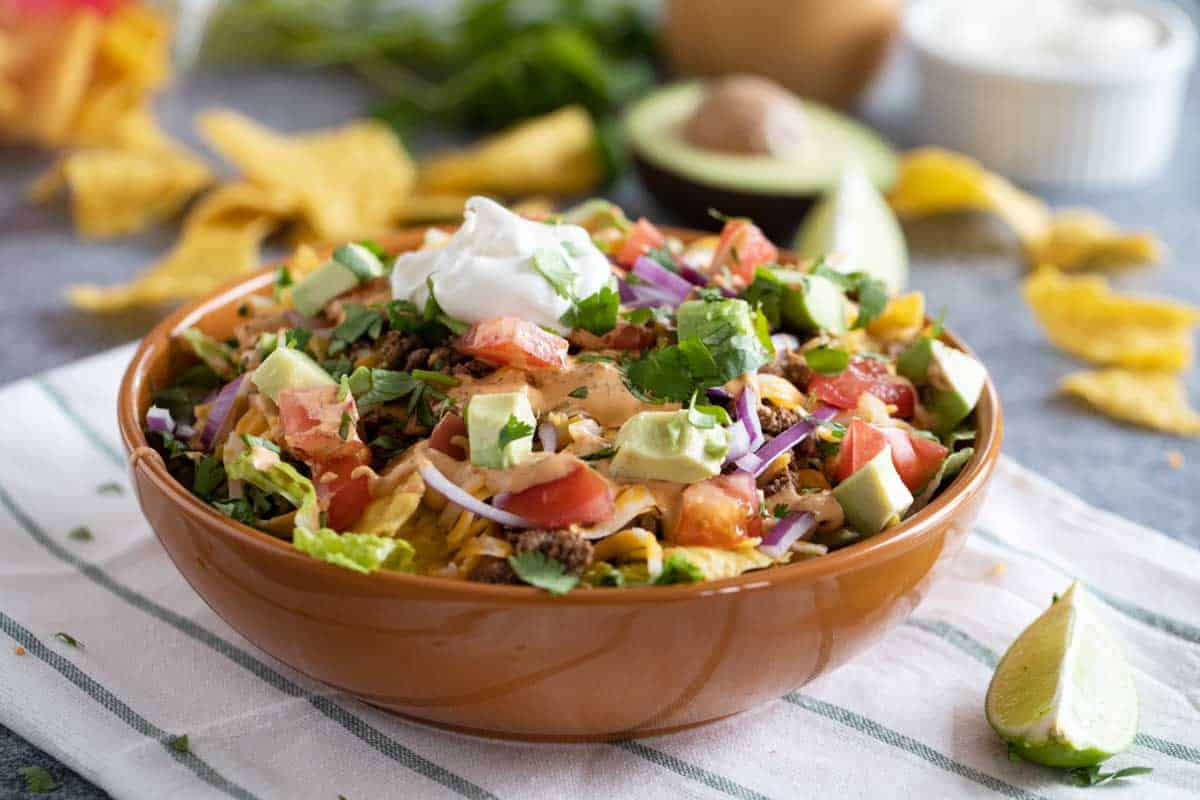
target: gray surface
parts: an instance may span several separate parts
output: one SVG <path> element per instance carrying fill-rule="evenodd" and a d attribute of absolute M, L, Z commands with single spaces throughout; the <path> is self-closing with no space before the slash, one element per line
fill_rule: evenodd
<path fill-rule="evenodd" d="M 949 324 L 980 353 L 1000 388 L 1006 414 L 1006 453 L 1097 505 L 1200 546 L 1200 514 L 1195 489 L 1200 463 L 1200 443 L 1156 435 L 1111 423 L 1053 395 L 1055 381 L 1079 365 L 1045 343 L 1018 294 L 1023 268 L 1015 240 L 988 219 L 929 220 L 907 229 L 914 258 L 913 284 L 927 293 L 932 309 L 947 307 Z M 74 240 L 64 206 L 32 210 L 23 201 L 22 187 L 46 161 L 30 152 L 0 152 L 0 343 L 0 381 L 15 379 L 136 338 L 161 314 L 159 310 L 98 317 L 71 311 L 61 299 L 61 286 L 72 281 L 110 282 L 127 278 L 155 257 L 173 238 L 167 229 L 131 239 L 89 244 Z M 1200 88 L 1194 79 L 1181 144 L 1169 171 L 1159 181 L 1140 190 L 1102 196 L 1048 195 L 1055 204 L 1088 204 L 1128 226 L 1152 228 L 1165 240 L 1174 255 L 1167 265 L 1122 276 L 1118 285 L 1200 302 L 1200 143 L 1192 128 L 1200 116 Z M 243 109 L 267 124 L 290 130 L 333 124 L 362 113 L 366 98 L 354 83 L 339 76 L 283 75 L 277 73 L 195 78 L 162 103 L 167 127 L 193 145 L 198 144 L 187 128 L 191 113 L 208 106 L 223 105 Z M 901 67 L 872 103 L 869 116 L 898 143 L 912 144 L 902 109 L 908 87 Z M 0 795 L 9 796 L 11 770 L 20 763 L 43 763 L 58 777 L 68 770 L 0 727 Z M 617 188 L 616 196 L 630 211 L 666 221 L 671 218 L 628 182 Z M 1185 458 L 1183 470 L 1170 470 L 1164 453 L 1177 449 Z M 54 797 L 92 797 L 70 783 Z M 1193 393 L 1200 396 L 1200 382 L 1191 377 Z"/>

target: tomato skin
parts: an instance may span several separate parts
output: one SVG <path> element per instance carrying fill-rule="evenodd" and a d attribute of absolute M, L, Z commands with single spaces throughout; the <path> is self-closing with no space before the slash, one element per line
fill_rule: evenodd
<path fill-rule="evenodd" d="M 567 362 L 567 353 L 569 345 L 566 339 L 546 331 L 534 323 L 512 316 L 506 316 L 487 319 L 475 324 L 457 341 L 456 348 L 460 351 L 496 366 L 510 366 L 525 369 L 565 369 Z"/>
<path fill-rule="evenodd" d="M 456 437 L 467 438 L 467 428 L 462 416 L 456 413 L 447 413 L 437 422 L 430 435 L 430 447 L 443 453 L 457 460 L 465 460 L 468 455 L 466 449 L 452 440 Z"/>
<path fill-rule="evenodd" d="M 886 428 L 881 431 L 891 447 L 893 463 L 906 487 L 914 492 L 922 488 L 936 472 L 949 451 L 945 446 L 925 438 L 913 435 L 907 431 L 896 428 Z"/>
<path fill-rule="evenodd" d="M 650 250 L 665 246 L 665 236 L 650 222 L 643 217 L 638 219 L 627 235 L 616 255 L 616 261 L 622 266 L 628 268 L 632 267 L 637 258 L 645 254 Z"/>
<path fill-rule="evenodd" d="M 602 522 L 610 518 L 614 512 L 614 501 L 607 482 L 595 471 L 581 463 L 570 472 L 560 478 L 530 487 L 505 499 L 499 507 L 523 517 L 538 526 L 549 529 L 562 528 L 572 524 L 588 525 Z"/>
<path fill-rule="evenodd" d="M 888 441 L 881 430 L 856 417 L 851 422 L 841 444 L 835 477 L 839 483 L 845 480 L 875 456 L 887 445 Z"/>
<path fill-rule="evenodd" d="M 810 380 L 808 389 L 827 404 L 844 409 L 855 408 L 862 393 L 869 392 L 884 402 L 896 406 L 895 418 L 910 419 L 915 411 L 916 394 L 912 386 L 902 379 L 890 374 L 885 364 L 875 359 L 855 357 L 851 359 L 847 369 L 836 375 L 814 374 Z"/>
<path fill-rule="evenodd" d="M 337 531 L 349 530 L 357 520 L 370 500 L 369 477 L 365 472 L 357 477 L 351 477 L 354 470 L 369 462 L 369 453 L 365 462 L 355 457 L 341 458 L 313 468 L 314 478 L 319 503 L 326 511 L 326 525 Z M 329 480 L 329 474 L 336 476 Z"/>
<path fill-rule="evenodd" d="M 759 537 L 762 532 L 758 493 L 753 476 L 744 471 L 712 478 L 691 485 L 683 492 L 681 512 L 672 534 L 672 542 L 685 546 L 705 546 L 728 549 L 737 546 L 748 538 Z"/>
<path fill-rule="evenodd" d="M 739 288 L 747 286 L 753 281 L 756 269 L 760 266 L 776 262 L 778 258 L 778 250 L 758 227 L 746 219 L 729 219 L 724 226 L 708 272 L 710 276 L 717 274 L 723 268 L 727 266 L 735 278 Z"/>

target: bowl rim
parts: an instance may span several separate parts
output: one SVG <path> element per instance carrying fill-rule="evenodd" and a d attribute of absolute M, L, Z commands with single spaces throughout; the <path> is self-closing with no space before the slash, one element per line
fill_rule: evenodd
<path fill-rule="evenodd" d="M 985 437 L 976 441 L 976 455 L 946 490 L 912 517 L 874 536 L 822 556 L 721 579 L 669 586 L 644 586 L 553 595 L 531 586 L 500 585 L 382 570 L 363 575 L 315 560 L 296 550 L 286 541 L 231 519 L 205 503 L 169 474 L 161 457 L 131 458 L 141 448 L 149 448 L 140 420 L 144 412 L 135 401 L 151 365 L 171 354 L 173 335 L 241 297 L 263 291 L 273 283 L 275 267 L 268 267 L 229 282 L 213 292 L 187 303 L 160 321 L 140 342 L 123 375 L 117 398 L 118 426 L 131 473 L 140 471 L 177 505 L 258 550 L 278 558 L 293 559 L 298 571 L 315 568 L 336 571 L 327 574 L 343 579 L 367 581 L 371 587 L 417 590 L 447 599 L 486 598 L 522 603 L 569 605 L 643 604 L 647 601 L 672 602 L 769 587 L 785 583 L 809 582 L 860 567 L 870 561 L 914 547 L 953 518 L 961 504 L 984 488 L 998 459 L 1003 435 L 1003 412 L 996 388 L 988 372 L 978 408 L 989 410 L 977 428 Z M 944 329 L 944 341 L 973 355 L 973 351 L 959 338 Z M 694 238 L 705 233 L 684 228 L 665 228 L 670 234 Z M 409 229 L 412 235 L 424 232 L 425 227 Z"/>

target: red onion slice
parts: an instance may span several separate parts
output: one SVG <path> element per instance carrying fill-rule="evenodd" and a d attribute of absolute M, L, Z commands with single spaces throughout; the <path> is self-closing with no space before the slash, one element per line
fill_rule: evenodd
<path fill-rule="evenodd" d="M 671 271 L 654 260 L 645 256 L 640 256 L 634 263 L 632 273 L 647 283 L 660 289 L 677 298 L 676 305 L 686 299 L 691 293 L 695 287 L 690 281 Z"/>
<path fill-rule="evenodd" d="M 151 406 L 146 415 L 146 428 L 151 431 L 162 433 L 173 434 L 176 429 L 176 424 L 171 415 L 168 409 L 155 406 Z"/>
<path fill-rule="evenodd" d="M 768 532 L 764 536 L 758 548 L 761 552 L 775 559 L 780 559 L 784 557 L 795 542 L 811 534 L 816 530 L 817 522 L 815 514 L 810 511 L 790 513 L 782 519 Z"/>
<path fill-rule="evenodd" d="M 747 383 L 737 398 L 735 405 L 738 420 L 744 427 L 748 435 L 751 451 L 756 451 L 764 444 L 764 437 L 757 409 L 759 402 L 757 390 L 751 383 Z"/>
<path fill-rule="evenodd" d="M 740 422 L 736 421 L 725 429 L 728 435 L 728 448 L 725 458 L 726 463 L 735 462 L 749 454 L 751 449 L 749 436 L 744 426 Z"/>
<path fill-rule="evenodd" d="M 679 302 L 675 296 L 648 284 L 633 284 L 626 281 L 619 280 L 619 292 L 621 304 L 630 308 L 670 306 L 675 307 Z"/>
<path fill-rule="evenodd" d="M 691 266 L 685 265 L 681 265 L 679 269 L 679 275 L 689 282 L 697 286 L 704 287 L 708 285 L 708 278 L 698 270 Z"/>
<path fill-rule="evenodd" d="M 494 507 L 480 500 L 455 484 L 438 470 L 432 463 L 427 461 L 418 466 L 418 471 L 429 487 L 441 494 L 451 503 L 473 513 L 478 516 L 508 527 L 519 528 L 529 528 L 534 527 L 533 523 L 518 515 Z"/>
<path fill-rule="evenodd" d="M 782 454 L 795 447 L 817 428 L 819 422 L 829 420 L 838 413 L 838 409 L 823 405 L 806 418 L 787 428 L 756 451 L 738 460 L 737 464 L 740 468 L 752 473 L 756 478 L 761 475 L 768 465 Z"/>
<path fill-rule="evenodd" d="M 244 384 L 249 385 L 246 381 L 247 375 L 243 374 L 226 384 L 218 393 L 213 403 L 201 434 L 201 444 L 206 449 L 211 448 L 221 432 L 228 429 L 226 421 Z"/>
<path fill-rule="evenodd" d="M 774 347 L 777 356 L 783 352 L 798 349 L 800 345 L 798 338 L 792 334 L 784 333 L 772 334 L 770 338 Z"/>

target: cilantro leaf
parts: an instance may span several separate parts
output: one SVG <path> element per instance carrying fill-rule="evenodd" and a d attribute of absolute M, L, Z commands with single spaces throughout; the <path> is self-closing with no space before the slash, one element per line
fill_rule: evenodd
<path fill-rule="evenodd" d="M 830 376 L 840 374 L 848 367 L 850 357 L 848 351 L 821 346 L 804 351 L 805 360 L 809 368 L 822 375 Z"/>
<path fill-rule="evenodd" d="M 664 560 L 662 572 L 654 581 L 654 585 L 666 585 L 691 583 L 703 580 L 704 575 L 701 569 L 689 560 L 684 554 L 677 552 L 672 552 Z"/>
<path fill-rule="evenodd" d="M 412 395 L 420 390 L 425 385 L 407 372 L 369 368 L 360 366 L 346 378 L 360 410 L 371 405 L 391 402 Z"/>
<path fill-rule="evenodd" d="M 786 517 L 789 512 L 789 505 L 781 503 L 775 505 L 771 512 L 771 516 L 778 519 Z"/>
<path fill-rule="evenodd" d="M 344 321 L 334 329 L 329 347 L 329 355 L 334 356 L 345 350 L 347 346 L 366 336 L 373 340 L 377 339 L 381 334 L 384 321 L 383 313 L 358 304 L 346 303 L 344 311 Z"/>
<path fill-rule="evenodd" d="M 564 325 L 585 330 L 598 336 L 602 336 L 615 328 L 619 307 L 619 295 L 610 287 L 606 286 L 588 297 L 576 300 L 560 320 Z"/>
<path fill-rule="evenodd" d="M 222 461 L 214 456 L 206 456 L 196 464 L 192 488 L 194 493 L 205 500 L 211 500 L 214 493 L 217 489 L 226 479 L 226 474 Z"/>
<path fill-rule="evenodd" d="M 45 794 L 56 790 L 59 786 L 52 776 L 44 767 L 37 765 L 19 767 L 17 773 L 25 782 L 25 791 L 31 794 Z"/>
<path fill-rule="evenodd" d="M 617 452 L 617 447 L 611 446 L 580 456 L 583 461 L 595 461 L 607 459 L 613 457 Z"/>
<path fill-rule="evenodd" d="M 305 352 L 314 332 L 305 328 L 294 328 L 283 331 L 283 338 L 281 346 Z"/>
<path fill-rule="evenodd" d="M 764 314 L 770 327 L 776 328 L 781 324 L 782 305 L 785 287 L 783 281 L 771 270 L 759 267 L 756 271 L 753 282 L 743 291 L 742 296 L 751 306 L 756 308 Z"/>
<path fill-rule="evenodd" d="M 417 369 L 413 369 L 410 374 L 418 380 L 428 384 L 452 388 L 460 385 L 460 381 L 456 377 L 439 372 L 429 370 Z"/>
<path fill-rule="evenodd" d="M 549 248 L 539 248 L 534 251 L 531 260 L 534 268 L 550 285 L 554 291 L 559 297 L 570 300 L 574 295 L 574 286 L 578 276 L 570 267 L 563 253 L 557 249 Z"/>
<path fill-rule="evenodd" d="M 1154 770 L 1150 767 L 1131 767 L 1111 772 L 1101 772 L 1101 765 L 1096 765 L 1068 769 L 1067 773 L 1076 785 L 1086 787 L 1098 785 L 1108 781 L 1117 780 L 1138 775 L 1149 774 Z"/>
<path fill-rule="evenodd" d="M 545 590 L 554 595 L 567 594 L 578 582 L 578 577 L 566 573 L 562 563 L 537 551 L 531 551 L 508 557 L 508 563 L 520 579 L 526 583 Z"/>
<path fill-rule="evenodd" d="M 237 521 L 253 526 L 257 521 L 250 501 L 245 498 L 237 498 L 223 501 L 212 501 L 210 504 L 221 513 Z"/>
<path fill-rule="evenodd" d="M 282 290 L 293 286 L 295 282 L 289 268 L 285 265 L 278 267 L 275 273 L 275 278 L 273 286 L 273 296 L 276 301 L 279 301 Z"/>
<path fill-rule="evenodd" d="M 643 352 L 639 359 L 622 362 L 625 377 L 631 389 L 636 395 L 654 400 L 669 400 L 685 402 L 692 396 L 695 386 L 688 358 L 679 346 L 673 345 L 656 350 Z"/>
<path fill-rule="evenodd" d="M 451 334 L 459 335 L 466 332 L 471 326 L 446 314 L 436 298 L 433 283 L 433 276 L 429 275 L 426 280 L 426 285 L 429 293 L 423 313 L 424 319 L 427 323 L 434 322 L 449 330 Z"/>
<path fill-rule="evenodd" d="M 53 637 L 74 648 L 82 649 L 83 647 L 82 643 L 80 642 L 70 634 L 61 631 L 53 634 Z"/>
<path fill-rule="evenodd" d="M 74 527 L 68 534 L 68 537 L 73 540 L 80 541 L 91 541 L 95 538 L 92 532 L 87 526 L 81 526 Z"/>
<path fill-rule="evenodd" d="M 191 753 L 190 748 L 188 734 L 177 736 L 171 736 L 167 742 L 168 746 L 174 751 L 182 753 Z"/>
<path fill-rule="evenodd" d="M 752 372 L 774 358 L 773 348 L 767 348 L 760 336 L 755 313 L 745 300 L 723 298 L 713 301 L 695 300 L 683 302 L 677 311 L 679 345 L 688 362 L 696 382 L 706 386 L 719 385 L 748 372 Z"/>
<path fill-rule="evenodd" d="M 122 495 L 124 492 L 124 488 L 120 483 L 114 482 L 106 482 L 106 483 L 99 485 L 96 490 L 98 494 L 107 495 Z"/>
<path fill-rule="evenodd" d="M 534 427 L 526 422 L 518 418 L 514 415 L 510 415 L 504 426 L 500 430 L 498 434 L 498 447 L 503 451 L 510 443 L 532 435 L 534 431 Z"/>
<path fill-rule="evenodd" d="M 568 392 L 567 396 L 578 399 L 587 399 L 589 392 L 588 386 L 581 386 Z"/>
<path fill-rule="evenodd" d="M 885 283 L 863 272 L 842 273 L 822 261 L 811 270 L 811 274 L 822 276 L 832 281 L 848 294 L 853 295 L 859 306 L 858 316 L 855 321 L 853 328 L 864 328 L 881 314 L 889 300 Z"/>

